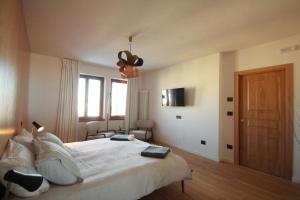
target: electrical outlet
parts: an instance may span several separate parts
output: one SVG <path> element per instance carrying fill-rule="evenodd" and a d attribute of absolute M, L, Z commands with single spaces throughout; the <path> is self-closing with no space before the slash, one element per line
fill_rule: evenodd
<path fill-rule="evenodd" d="M 233 116 L 233 112 L 232 111 L 228 111 L 227 114 L 227 116 Z"/>
<path fill-rule="evenodd" d="M 227 102 L 233 102 L 233 97 L 227 97 Z"/>
<path fill-rule="evenodd" d="M 205 140 L 201 140 L 201 144 L 204 145 L 206 145 L 206 141 Z"/>
<path fill-rule="evenodd" d="M 177 114 L 176 119 L 182 119 L 182 116 L 178 115 Z"/>
<path fill-rule="evenodd" d="M 227 144 L 227 149 L 233 150 L 231 149 L 233 149 L 233 145 L 231 144 Z"/>

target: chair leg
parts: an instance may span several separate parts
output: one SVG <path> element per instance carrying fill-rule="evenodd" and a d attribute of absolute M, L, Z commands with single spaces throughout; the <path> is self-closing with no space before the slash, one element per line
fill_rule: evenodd
<path fill-rule="evenodd" d="M 181 185 L 182 193 L 186 192 L 185 191 L 185 189 L 184 180 L 181 181 Z"/>
<path fill-rule="evenodd" d="M 147 141 L 147 131 L 146 129 L 145 138 L 146 143 Z"/>
<path fill-rule="evenodd" d="M 86 134 L 85 140 L 87 141 L 88 137 L 88 131 Z"/>
<path fill-rule="evenodd" d="M 153 143 L 154 141 L 154 135 L 152 127 L 151 129 L 151 139 Z"/>

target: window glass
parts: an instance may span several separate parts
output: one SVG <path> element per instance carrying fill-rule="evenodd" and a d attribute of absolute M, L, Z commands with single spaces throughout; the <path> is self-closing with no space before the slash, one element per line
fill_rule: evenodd
<path fill-rule="evenodd" d="M 82 121 L 103 120 L 103 109 L 102 111 L 103 105 L 103 92 L 104 78 L 100 77 L 93 76 L 87 75 L 80 75 L 78 89 L 78 112 L 79 120 Z"/>
<path fill-rule="evenodd" d="M 122 117 L 124 117 L 126 112 L 126 108 L 127 90 L 127 81 L 112 79 L 111 104 L 111 117 L 117 116 Z"/>
<path fill-rule="evenodd" d="M 89 79 L 88 90 L 88 109 L 87 113 L 88 117 L 96 117 L 100 115 L 100 88 L 101 84 L 99 80 L 91 79 Z"/>

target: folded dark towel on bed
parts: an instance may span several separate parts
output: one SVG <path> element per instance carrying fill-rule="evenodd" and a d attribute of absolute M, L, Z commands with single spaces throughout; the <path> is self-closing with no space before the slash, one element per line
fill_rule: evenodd
<path fill-rule="evenodd" d="M 141 152 L 141 156 L 149 157 L 160 158 L 165 158 L 170 151 L 170 149 L 166 147 L 154 146 L 148 146 L 146 149 Z"/>
<path fill-rule="evenodd" d="M 115 134 L 117 135 L 113 135 L 110 139 L 116 141 L 130 141 L 134 140 L 134 135 L 120 134 Z"/>

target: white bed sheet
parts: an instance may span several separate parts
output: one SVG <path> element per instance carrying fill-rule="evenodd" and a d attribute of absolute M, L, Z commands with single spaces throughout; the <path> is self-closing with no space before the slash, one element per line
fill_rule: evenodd
<path fill-rule="evenodd" d="M 134 141 L 112 141 L 109 139 L 98 139 L 89 141 L 70 143 L 66 144 L 78 165 L 83 178 L 83 182 L 68 186 L 59 186 L 51 185 L 50 189 L 48 192 L 36 197 L 28 198 L 31 200 L 35 199 L 48 200 L 131 200 L 138 199 L 150 193 L 159 188 L 178 181 L 191 178 L 191 171 L 184 159 L 171 152 L 168 155 L 165 159 L 161 159 L 142 157 L 139 153 L 150 144 L 135 139 Z"/>

